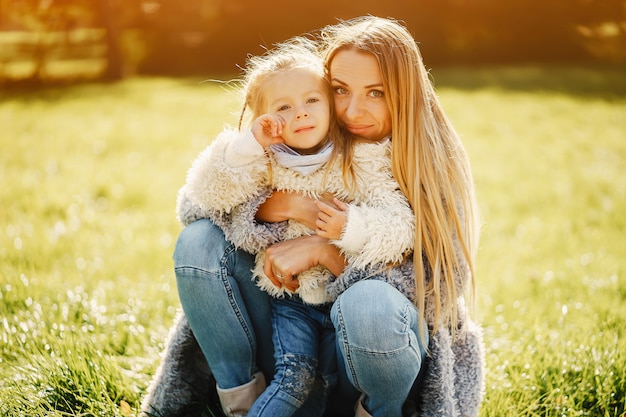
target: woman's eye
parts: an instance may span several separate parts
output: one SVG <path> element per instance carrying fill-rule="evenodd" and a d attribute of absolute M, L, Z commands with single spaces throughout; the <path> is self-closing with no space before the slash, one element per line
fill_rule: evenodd
<path fill-rule="evenodd" d="M 345 88 L 341 87 L 335 87 L 334 90 L 335 93 L 338 94 L 342 95 L 347 93 L 347 90 Z"/>
<path fill-rule="evenodd" d="M 370 93 L 371 96 L 375 98 L 380 98 L 384 97 L 384 95 L 383 91 L 379 90 L 372 90 Z"/>

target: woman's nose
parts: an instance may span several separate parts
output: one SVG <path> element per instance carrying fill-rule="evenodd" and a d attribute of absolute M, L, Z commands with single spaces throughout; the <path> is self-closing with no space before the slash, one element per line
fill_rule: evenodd
<path fill-rule="evenodd" d="M 363 109 L 359 100 L 355 97 L 351 97 L 346 107 L 346 114 L 347 116 L 352 118 L 359 115 L 363 112 Z"/>

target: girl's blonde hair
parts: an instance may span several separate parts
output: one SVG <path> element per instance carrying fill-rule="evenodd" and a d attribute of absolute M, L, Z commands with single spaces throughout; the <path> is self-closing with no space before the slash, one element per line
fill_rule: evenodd
<path fill-rule="evenodd" d="M 334 109 L 331 90 L 328 81 L 325 77 L 324 63 L 319 54 L 315 43 L 311 40 L 302 36 L 298 36 L 282 43 L 277 44 L 263 55 L 249 56 L 243 71 L 243 79 L 240 85 L 243 96 L 243 108 L 240 115 L 239 124 L 240 130 L 244 121 L 251 121 L 262 115 L 266 108 L 264 88 L 272 78 L 285 72 L 300 69 L 305 69 L 319 76 L 324 82 L 326 87 L 325 91 L 329 100 L 332 119 L 334 119 Z M 250 113 L 246 116 L 248 108 Z"/>
<path fill-rule="evenodd" d="M 333 150 L 330 161 L 329 166 L 337 161 L 339 156 L 338 146 L 344 142 L 342 134 L 336 121 L 332 92 L 329 81 L 325 75 L 325 65 L 320 55 L 317 43 L 304 36 L 296 36 L 284 42 L 279 43 L 262 55 L 248 57 L 243 73 L 243 78 L 240 83 L 240 90 L 243 95 L 243 107 L 240 114 L 238 125 L 240 131 L 244 125 L 248 125 L 266 111 L 266 96 L 263 89 L 272 78 L 293 70 L 303 69 L 319 76 L 325 87 L 324 92 L 328 98 L 330 119 L 329 130 L 325 142 L 333 141 Z M 270 178 L 272 174 L 271 165 L 268 166 Z M 344 183 L 348 183 L 345 172 L 344 174 Z M 325 174 L 322 181 L 326 180 Z"/>
<path fill-rule="evenodd" d="M 425 315 L 425 300 L 427 295 L 434 299 L 434 305 L 427 308 L 434 316 L 426 318 L 435 330 L 442 325 L 449 327 L 455 335 L 466 309 L 460 311 L 457 298 L 466 294 L 473 303 L 475 290 L 474 267 L 479 235 L 478 212 L 469 160 L 460 139 L 443 110 L 425 68 L 416 42 L 406 28 L 396 20 L 369 16 L 365 16 L 322 28 L 320 35 L 323 45 L 327 73 L 337 52 L 348 49 L 371 54 L 377 59 L 383 80 L 383 88 L 392 119 L 392 167 L 394 176 L 410 203 L 416 217 L 416 235 L 414 255 L 416 294 L 415 303 L 421 314 Z M 350 149 L 342 151 L 344 166 L 349 164 Z"/>

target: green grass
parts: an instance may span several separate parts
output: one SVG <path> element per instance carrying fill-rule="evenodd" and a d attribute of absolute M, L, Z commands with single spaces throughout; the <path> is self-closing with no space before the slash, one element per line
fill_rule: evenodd
<path fill-rule="evenodd" d="M 191 161 L 226 123 L 235 123 L 237 106 L 232 96 L 215 83 L 157 78 L 130 80 L 115 84 L 86 84 L 64 88 L 0 91 L 0 344 L 0 416 L 40 416 L 133 415 L 157 365 L 166 335 L 179 306 L 170 256 L 180 227 L 175 218 L 175 197 Z M 442 101 L 468 149 L 472 161 L 484 223 L 478 266 L 479 317 L 484 326 L 487 363 L 486 394 L 480 416 L 623 416 L 626 404 L 626 261 L 626 78 L 621 71 L 608 69 L 527 67 L 523 68 L 432 70 Z"/>

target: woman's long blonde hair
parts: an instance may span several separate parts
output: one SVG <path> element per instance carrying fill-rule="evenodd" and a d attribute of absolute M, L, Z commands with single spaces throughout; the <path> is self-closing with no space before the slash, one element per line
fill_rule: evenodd
<path fill-rule="evenodd" d="M 425 300 L 432 297 L 434 305 L 427 308 L 433 316 L 426 319 L 435 330 L 444 324 L 455 334 L 463 320 L 457 301 L 457 297 L 468 296 L 473 303 L 475 290 L 474 267 L 479 235 L 478 212 L 469 160 L 464 148 L 455 130 L 443 110 L 425 68 L 416 42 L 406 28 L 396 20 L 369 16 L 365 16 L 322 28 L 320 33 L 327 72 L 336 53 L 342 50 L 354 50 L 374 55 L 378 61 L 383 80 L 383 88 L 392 119 L 392 164 L 393 174 L 410 203 L 416 217 L 416 233 L 414 256 L 416 294 L 415 303 L 421 314 L 425 314 Z"/>

